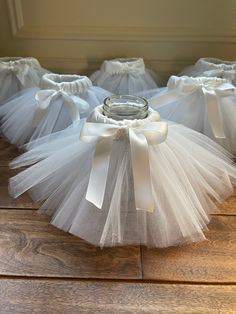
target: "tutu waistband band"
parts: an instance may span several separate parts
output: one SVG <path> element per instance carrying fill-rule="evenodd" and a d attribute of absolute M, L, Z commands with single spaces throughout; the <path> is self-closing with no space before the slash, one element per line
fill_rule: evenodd
<path fill-rule="evenodd" d="M 230 71 L 231 70 L 236 70 L 236 62 L 234 61 L 225 61 L 220 59 L 214 58 L 201 58 L 196 62 L 196 66 L 203 68 L 213 69 L 218 70 Z"/>
<path fill-rule="evenodd" d="M 218 77 L 227 79 L 231 81 L 235 80 L 236 74 L 236 62 L 232 61 L 226 61 L 214 58 L 201 58 L 196 62 L 195 66 L 201 70 L 203 74 L 203 76 L 210 77 Z"/>
<path fill-rule="evenodd" d="M 121 59 L 105 60 L 103 63 L 101 68 L 102 70 L 103 71 L 112 75 L 115 74 L 133 73 L 140 74 L 144 74 L 145 72 L 145 66 L 144 62 L 142 58 L 119 58 Z"/>
<path fill-rule="evenodd" d="M 56 91 L 60 90 L 69 94 L 80 94 L 84 92 L 90 87 L 92 86 L 92 83 L 89 78 L 85 76 L 75 75 L 70 75 L 50 74 L 45 74 L 42 79 L 41 82 L 41 88 L 44 89 L 51 89 Z"/>
<path fill-rule="evenodd" d="M 185 90 L 189 91 L 189 89 L 195 90 L 202 87 L 215 89 L 226 84 L 230 85 L 232 90 L 234 90 L 235 89 L 233 85 L 231 84 L 230 80 L 224 78 L 210 77 L 196 77 L 180 76 L 182 77 L 175 76 L 171 76 L 167 84 L 168 89 L 178 89 L 184 92 Z"/>
<path fill-rule="evenodd" d="M 102 106 L 97 106 L 90 115 L 87 120 L 89 122 L 97 123 L 112 124 L 122 127 L 139 127 L 143 126 L 152 122 L 160 121 L 160 117 L 159 113 L 150 108 L 149 108 L 148 112 L 148 116 L 144 119 L 124 120 L 115 120 L 104 115 L 103 112 L 103 106 L 101 105 Z"/>

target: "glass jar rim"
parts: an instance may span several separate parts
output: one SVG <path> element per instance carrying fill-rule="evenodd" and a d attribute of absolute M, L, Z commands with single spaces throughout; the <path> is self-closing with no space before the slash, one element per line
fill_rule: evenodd
<path fill-rule="evenodd" d="M 140 105 L 140 108 L 147 108 L 148 110 L 148 101 L 144 98 L 139 96 L 131 95 L 113 95 L 106 97 L 103 102 L 105 106 L 109 106 L 109 105 L 108 101 L 124 99 L 124 100 L 137 101 L 137 100 L 140 101 L 135 104 Z"/>
<path fill-rule="evenodd" d="M 121 120 L 125 119 L 126 120 L 141 119 L 146 118 L 149 109 L 148 102 L 146 99 L 138 96 L 132 95 L 111 95 L 104 99 L 103 110 L 103 114 L 108 117 L 114 118 L 116 120 Z"/>

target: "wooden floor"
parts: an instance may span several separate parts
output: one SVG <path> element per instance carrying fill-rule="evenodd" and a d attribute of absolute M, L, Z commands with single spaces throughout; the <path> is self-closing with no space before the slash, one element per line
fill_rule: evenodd
<path fill-rule="evenodd" d="M 214 214 L 207 233 L 208 241 L 183 247 L 163 249 L 148 249 L 138 246 L 107 249 L 99 249 L 73 236 L 59 230 L 49 224 L 49 218 L 36 212 L 38 205 L 31 202 L 26 194 L 15 201 L 8 196 L 8 179 L 16 172 L 8 169 L 8 162 L 18 154 L 16 149 L 0 140 L 0 277 L 0 314 L 12 313 L 16 314 L 39 313 L 140 313 L 201 313 L 236 313 L 236 198 L 232 197 L 221 206 L 221 214 Z"/>

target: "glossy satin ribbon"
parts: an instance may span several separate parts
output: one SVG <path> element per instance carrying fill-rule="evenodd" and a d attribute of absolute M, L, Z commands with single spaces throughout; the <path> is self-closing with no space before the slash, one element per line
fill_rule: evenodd
<path fill-rule="evenodd" d="M 104 83 L 105 80 L 110 79 L 111 74 L 112 75 L 118 75 L 131 74 L 140 75 L 145 74 L 145 65 L 143 59 L 139 58 L 132 61 L 127 60 L 126 62 L 122 62 L 118 60 L 105 60 L 102 65 L 101 69 L 103 74 L 97 77 L 97 82 L 96 84 L 100 86 Z"/>
<path fill-rule="evenodd" d="M 233 93 L 235 93 L 235 88 L 232 84 L 228 83 L 224 83 L 216 87 L 210 85 L 204 84 L 181 84 L 176 88 L 167 92 L 166 94 L 154 96 L 148 101 L 150 105 L 164 105 L 176 101 L 180 99 L 184 96 L 189 95 L 194 93 L 198 90 L 202 91 L 204 96 L 205 102 L 207 108 L 208 116 L 211 128 L 213 133 L 216 138 L 225 138 L 225 134 L 224 132 L 222 119 L 220 105 L 220 98 L 228 96 Z"/>
<path fill-rule="evenodd" d="M 22 85 L 23 87 L 25 84 L 25 79 L 30 67 L 26 64 L 23 65 L 19 63 L 15 63 L 10 61 L 6 63 L 1 63 L 0 61 L 0 71 L 3 72 L 10 73 L 14 73 L 17 78 Z"/>
<path fill-rule="evenodd" d="M 168 124 L 164 122 L 151 122 L 143 126 L 139 127 L 119 126 L 115 124 L 107 124 L 86 122 L 81 132 L 81 141 L 88 143 L 96 143 L 92 166 L 86 195 L 86 199 L 97 207 L 102 208 L 106 186 L 111 153 L 113 141 L 128 138 L 131 151 L 131 160 L 134 183 L 134 192 L 136 208 L 138 210 L 145 210 L 152 213 L 154 209 L 154 201 L 153 197 L 149 159 L 149 145 L 156 145 L 166 141 L 168 130 Z"/>
<path fill-rule="evenodd" d="M 43 117 L 46 112 L 47 109 L 55 98 L 62 97 L 63 99 L 63 105 L 66 106 L 73 122 L 79 120 L 80 118 L 80 110 L 85 111 L 89 108 L 89 104 L 84 100 L 79 97 L 75 97 L 70 95 L 64 91 L 62 90 L 54 91 L 56 90 L 41 90 L 36 93 L 35 98 L 37 102 L 37 108 L 34 116 L 33 125 L 37 126 Z"/>
<path fill-rule="evenodd" d="M 102 66 L 102 68 L 103 70 L 111 75 L 116 74 L 129 74 L 134 73 L 138 75 L 140 74 L 140 75 L 145 73 L 145 65 L 143 59 L 139 58 L 138 59 L 130 60 L 121 60 L 105 60 Z"/>

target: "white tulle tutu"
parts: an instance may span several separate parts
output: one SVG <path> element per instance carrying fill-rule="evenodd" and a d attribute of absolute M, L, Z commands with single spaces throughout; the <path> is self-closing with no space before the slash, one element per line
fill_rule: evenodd
<path fill-rule="evenodd" d="M 145 68 L 144 62 L 142 58 L 119 58 L 121 59 L 105 60 L 100 69 L 92 74 L 90 78 L 92 80 L 93 84 L 101 87 L 109 91 L 114 94 L 119 94 L 126 95 L 128 94 L 135 95 L 142 91 L 155 88 L 157 87 L 158 78 L 154 72 L 150 70 Z"/>
<path fill-rule="evenodd" d="M 236 61 L 228 61 L 222 60 L 215 58 L 200 58 L 195 64 L 184 69 L 179 75 L 180 76 L 187 76 L 196 77 L 200 76 L 209 77 L 214 77 L 225 78 L 229 80 L 235 85 L 236 83 Z"/>
<path fill-rule="evenodd" d="M 132 244 L 141 244 L 151 247 L 165 247 L 205 239 L 204 230 L 209 221 L 209 214 L 215 209 L 214 200 L 221 202 L 233 192 L 233 186 L 236 182 L 236 170 L 231 160 L 231 155 L 210 139 L 199 133 L 178 124 L 169 123 L 167 136 L 167 123 L 159 121 L 159 114 L 150 109 L 148 117 L 144 120 L 116 121 L 103 116 L 101 105 L 92 113 L 83 127 L 80 140 L 81 124 L 74 124 L 66 130 L 60 132 L 50 141 L 46 140 L 12 162 L 10 167 L 32 166 L 10 179 L 10 188 L 11 194 L 16 197 L 28 190 L 34 201 L 45 201 L 40 210 L 53 216 L 52 224 L 61 229 L 76 235 L 97 246 L 110 246 Z M 104 198 L 99 209 L 95 204 L 94 197 L 100 199 L 106 171 L 100 166 L 107 162 L 109 154 L 110 160 Z M 151 198 L 148 185 L 142 184 L 150 170 Z M 137 168 L 141 155 L 147 157 L 144 164 Z M 142 153 L 136 151 L 141 141 L 144 145 Z M 147 161 L 150 166 L 147 174 L 143 172 Z M 147 208 L 142 207 L 142 203 L 152 201 Z M 93 181 L 92 169 L 95 169 L 96 180 Z M 100 144 L 105 145 L 103 150 L 99 150 Z M 99 184 L 92 185 L 97 179 Z M 147 147 L 144 138 L 148 141 Z"/>
<path fill-rule="evenodd" d="M 98 87 L 92 86 L 92 82 L 86 76 L 72 75 L 46 74 L 42 77 L 41 88 L 32 88 L 24 91 L 14 98 L 5 104 L 0 108 L 1 126 L 1 131 L 4 137 L 11 143 L 19 147 L 28 142 L 41 137 L 64 129 L 79 119 L 87 117 L 94 107 L 101 104 L 105 97 L 109 96 L 110 93 Z"/>
<path fill-rule="evenodd" d="M 160 90 L 153 91 L 148 94 L 144 94 L 145 97 L 149 97 L 149 105 L 160 113 L 161 117 L 184 125 L 204 134 L 212 139 L 236 156 L 236 89 L 228 80 L 219 78 L 198 77 L 192 78 L 185 76 L 181 77 L 173 76 L 169 80 L 166 88 Z"/>
<path fill-rule="evenodd" d="M 0 104 L 4 103 L 7 99 L 11 97 L 18 92 L 22 90 L 30 87 L 39 86 L 40 80 L 43 75 L 49 71 L 42 68 L 39 63 L 37 59 L 29 57 L 25 58 L 19 57 L 4 57 L 0 59 Z"/>

